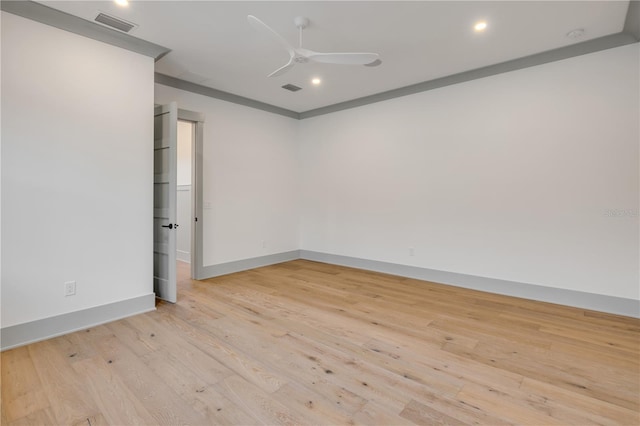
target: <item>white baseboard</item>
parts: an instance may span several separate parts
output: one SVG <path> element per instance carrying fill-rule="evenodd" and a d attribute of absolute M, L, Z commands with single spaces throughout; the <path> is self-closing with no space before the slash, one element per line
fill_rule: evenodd
<path fill-rule="evenodd" d="M 0 332 L 0 347 L 2 351 L 81 330 L 135 315 L 155 310 L 155 293 L 145 295 L 134 298 L 47 318 L 2 328 Z"/>
<path fill-rule="evenodd" d="M 546 302 L 632 317 L 640 318 L 640 301 L 638 300 L 556 288 L 497 279 L 469 275 L 378 261 L 305 250 L 300 250 L 300 258 L 303 259 L 379 272 L 438 283 L 487 292 Z"/>
<path fill-rule="evenodd" d="M 202 279 L 210 278 L 233 273 L 270 265 L 300 259 L 300 250 L 293 250 L 293 251 L 278 253 L 269 255 L 246 259 L 220 264 L 202 267 L 204 276 Z"/>
<path fill-rule="evenodd" d="M 191 256 L 190 252 L 180 250 L 176 250 L 176 258 L 179 262 L 180 261 L 187 263 L 190 263 L 191 261 Z"/>

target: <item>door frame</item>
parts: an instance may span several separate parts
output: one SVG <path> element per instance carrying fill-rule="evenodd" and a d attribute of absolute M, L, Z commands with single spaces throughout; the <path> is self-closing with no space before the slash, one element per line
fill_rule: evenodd
<path fill-rule="evenodd" d="M 192 175 L 191 184 L 191 210 L 192 214 L 190 227 L 191 231 L 191 263 L 190 267 L 192 279 L 201 279 L 205 277 L 203 261 L 203 227 L 204 223 L 203 216 L 203 146 L 204 124 L 204 114 L 178 108 L 178 120 L 191 122 L 194 124 L 193 128 L 191 164 L 191 171 Z"/>

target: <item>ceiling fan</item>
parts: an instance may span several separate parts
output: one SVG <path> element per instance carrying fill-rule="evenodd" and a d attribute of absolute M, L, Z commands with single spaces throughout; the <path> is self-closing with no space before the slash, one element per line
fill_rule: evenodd
<path fill-rule="evenodd" d="M 381 62 L 377 53 L 322 53 L 313 51 L 302 47 L 302 39 L 303 29 L 309 25 L 309 20 L 304 17 L 297 17 L 293 20 L 295 25 L 299 30 L 299 47 L 294 47 L 279 34 L 259 19 L 252 15 L 248 15 L 247 18 L 250 25 L 257 30 L 269 36 L 277 41 L 286 49 L 290 56 L 288 63 L 269 74 L 269 77 L 274 77 L 282 75 L 290 69 L 297 63 L 306 63 L 310 61 L 333 64 L 378 66 Z"/>

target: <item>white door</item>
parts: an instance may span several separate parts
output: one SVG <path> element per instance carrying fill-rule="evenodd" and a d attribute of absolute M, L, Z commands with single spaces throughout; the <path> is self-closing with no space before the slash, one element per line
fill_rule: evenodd
<path fill-rule="evenodd" d="M 179 225 L 175 223 L 176 217 L 177 149 L 177 104 L 173 102 L 168 105 L 159 106 L 155 108 L 154 121 L 154 274 L 154 291 L 157 297 L 172 303 L 177 302 L 176 277 L 176 229 Z"/>

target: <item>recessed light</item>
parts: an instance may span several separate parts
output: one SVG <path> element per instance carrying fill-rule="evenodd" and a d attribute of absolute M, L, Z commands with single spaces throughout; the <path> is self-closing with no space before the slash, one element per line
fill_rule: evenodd
<path fill-rule="evenodd" d="M 312 84 L 316 86 L 320 85 L 321 83 L 321 79 L 319 78 L 313 78 L 311 81 Z"/>
<path fill-rule="evenodd" d="M 487 22 L 485 21 L 479 21 L 474 25 L 474 29 L 476 32 L 480 32 L 484 31 L 487 27 Z"/>
<path fill-rule="evenodd" d="M 128 6 L 129 4 L 128 0 L 114 0 L 117 5 L 124 7 Z"/>

